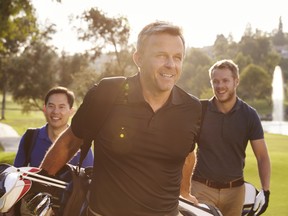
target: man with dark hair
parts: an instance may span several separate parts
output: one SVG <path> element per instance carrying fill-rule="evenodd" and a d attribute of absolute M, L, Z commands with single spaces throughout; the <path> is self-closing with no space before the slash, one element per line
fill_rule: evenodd
<path fill-rule="evenodd" d="M 32 138 L 34 143 L 25 143 L 25 133 L 22 137 L 18 149 L 14 163 L 15 167 L 27 166 L 38 167 L 43 159 L 47 151 L 52 144 L 65 129 L 69 126 L 68 123 L 70 117 L 74 114 L 74 110 L 73 106 L 75 97 L 73 92 L 64 87 L 58 86 L 49 90 L 45 97 L 45 103 L 43 107 L 43 111 L 47 122 L 47 124 L 40 128 L 35 129 L 34 132 L 36 137 Z M 83 163 L 83 167 L 93 166 L 93 155 L 91 149 L 88 154 Z M 73 165 L 77 165 L 80 157 L 80 152 L 68 162 Z M 23 145 L 31 145 L 32 148 L 28 147 Z M 29 151 L 25 151 L 26 148 Z"/>

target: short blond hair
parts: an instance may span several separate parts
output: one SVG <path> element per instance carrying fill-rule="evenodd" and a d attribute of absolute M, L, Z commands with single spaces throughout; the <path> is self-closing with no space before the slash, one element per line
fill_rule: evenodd
<path fill-rule="evenodd" d="M 236 79 L 236 78 L 239 79 L 239 69 L 237 64 L 235 63 L 230 59 L 223 59 L 218 61 L 210 67 L 209 72 L 209 76 L 211 80 L 211 78 L 212 74 L 215 69 L 222 69 L 226 68 L 230 70 L 232 73 L 233 78 Z"/>

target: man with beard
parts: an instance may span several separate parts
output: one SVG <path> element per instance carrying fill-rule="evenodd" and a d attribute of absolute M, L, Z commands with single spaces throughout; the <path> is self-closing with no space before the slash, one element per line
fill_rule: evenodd
<path fill-rule="evenodd" d="M 196 164 L 193 171 L 191 193 L 201 202 L 217 206 L 224 216 L 241 216 L 245 193 L 243 170 L 245 165 L 245 152 L 249 140 L 257 161 L 260 180 L 262 188 L 257 196 L 255 201 L 254 210 L 258 211 L 258 215 L 264 212 L 268 206 L 269 199 L 270 175 L 270 161 L 265 140 L 262 126 L 256 110 L 239 98 L 235 92 L 239 84 L 239 70 L 237 65 L 231 60 L 224 59 L 215 63 L 209 70 L 209 76 L 214 95 L 211 99 L 207 101 L 207 107 L 203 115 L 202 124 L 197 144 L 198 144 Z"/>

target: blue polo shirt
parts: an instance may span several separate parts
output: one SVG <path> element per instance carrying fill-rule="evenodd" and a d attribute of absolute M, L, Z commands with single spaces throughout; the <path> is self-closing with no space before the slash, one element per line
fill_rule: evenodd
<path fill-rule="evenodd" d="M 46 125 L 40 128 L 37 138 L 31 153 L 30 165 L 28 166 L 35 167 L 39 167 L 39 166 L 43 159 L 47 151 L 50 147 L 52 143 L 48 136 L 47 129 L 47 123 Z M 24 136 L 22 136 L 14 162 L 14 166 L 17 167 L 22 167 L 25 162 L 26 157 L 24 149 Z M 91 149 L 90 149 L 84 161 L 83 162 L 82 167 L 93 166 L 93 159 L 94 161 L 93 155 Z M 69 163 L 73 165 L 77 165 L 79 161 L 80 157 L 80 152 L 78 152 L 70 161 Z"/>

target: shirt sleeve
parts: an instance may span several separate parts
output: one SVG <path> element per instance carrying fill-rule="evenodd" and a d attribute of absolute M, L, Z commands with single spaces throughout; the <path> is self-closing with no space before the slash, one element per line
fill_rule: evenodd
<path fill-rule="evenodd" d="M 252 115 L 251 119 L 252 119 L 250 131 L 250 138 L 248 139 L 252 140 L 263 139 L 264 137 L 264 133 L 260 118 L 256 110 L 253 109 L 251 115 Z"/>
<path fill-rule="evenodd" d="M 94 105 L 93 96 L 97 88 L 97 85 L 94 85 L 86 94 L 82 103 L 76 112 L 72 119 L 71 124 L 71 128 L 75 136 L 82 139 L 87 135 L 91 135 L 92 131 L 91 130 L 93 127 L 93 113 L 90 111 L 93 110 Z"/>
<path fill-rule="evenodd" d="M 94 158 L 92 151 L 92 149 L 89 149 L 89 150 L 82 164 L 82 167 L 86 167 L 93 166 Z M 80 158 L 81 152 L 79 151 L 69 162 L 69 164 L 74 165 L 78 165 Z"/>

